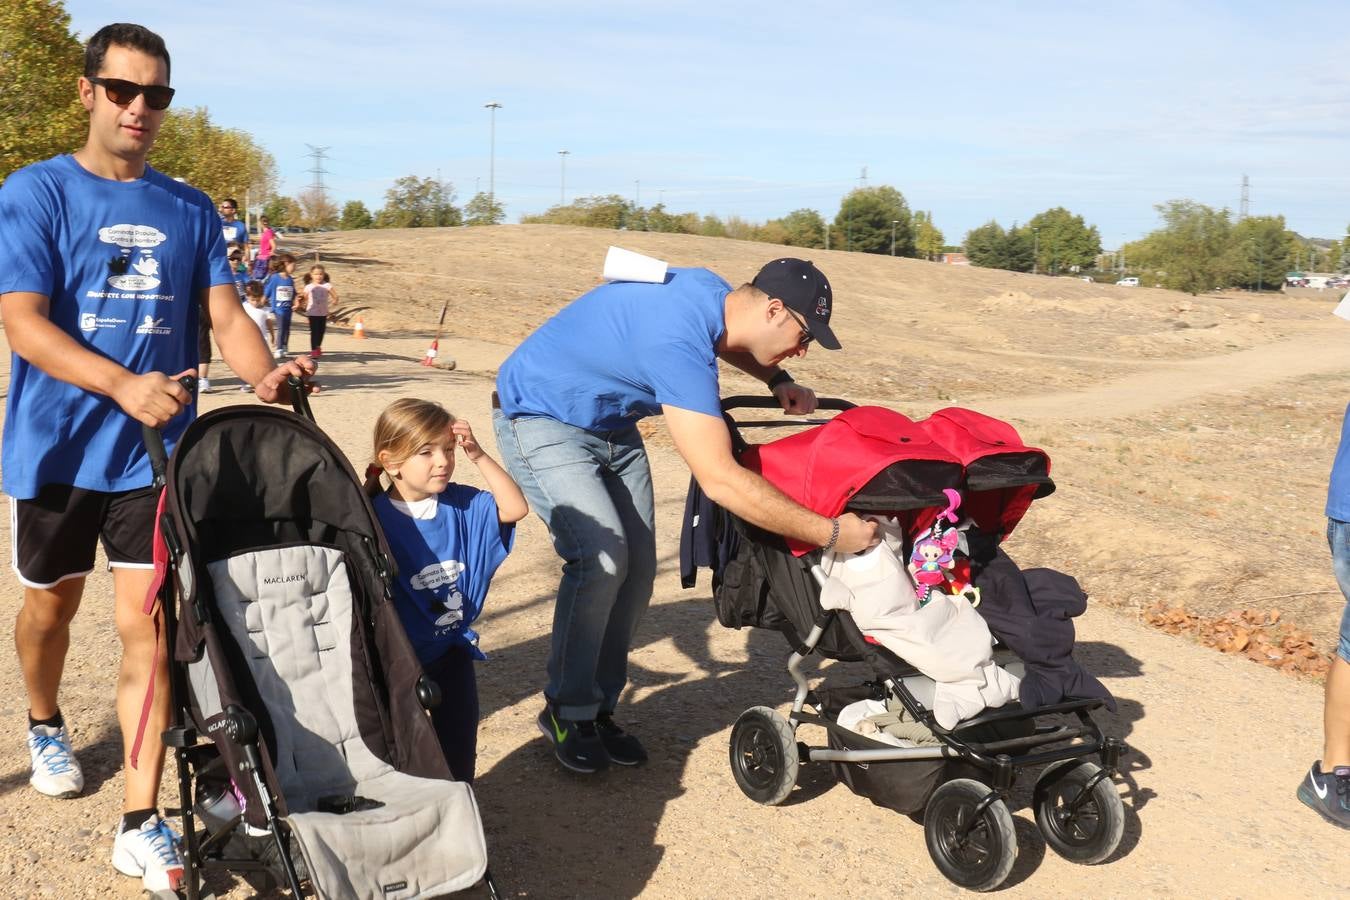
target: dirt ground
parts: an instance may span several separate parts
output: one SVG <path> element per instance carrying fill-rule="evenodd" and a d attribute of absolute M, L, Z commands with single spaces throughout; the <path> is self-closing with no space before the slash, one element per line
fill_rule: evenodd
<path fill-rule="evenodd" d="M 822 393 L 889 406 L 917 418 L 945 405 L 963 405 L 1006 418 L 1053 457 L 1058 492 L 1035 505 L 1007 546 L 1019 563 L 1059 568 L 1079 577 L 1094 601 L 1078 625 L 1078 657 L 1116 692 L 1120 711 L 1101 720 L 1131 746 L 1121 787 L 1128 822 L 1122 849 L 1102 866 L 1077 867 L 1048 852 L 1028 808 L 1031 778 L 1014 795 L 1020 855 L 1003 896 L 1345 897 L 1345 837 L 1296 802 L 1293 789 L 1321 748 L 1321 685 L 1149 628 L 1142 611 L 1160 601 L 1213 617 L 1235 609 L 1274 610 L 1330 650 L 1341 605 L 1327 559 L 1322 512 L 1327 477 L 1350 385 L 1350 325 L 1329 315 L 1335 298 L 1203 296 L 813 250 L 834 285 L 842 354 L 813 350 L 792 372 Z M 480 631 L 491 660 L 479 668 L 483 715 L 477 792 L 497 880 L 507 897 L 868 897 L 958 894 L 931 865 L 920 825 L 850 793 L 824 766 L 805 766 L 794 794 L 779 808 L 757 807 L 736 788 L 726 760 L 730 726 L 745 708 L 790 702 L 786 644 L 774 633 L 722 629 L 713 614 L 706 574 L 692 591 L 678 587 L 677 542 L 687 474 L 657 421 L 649 441 L 657 493 L 662 571 L 633 655 L 633 683 L 619 716 L 653 751 L 649 766 L 586 780 L 560 772 L 535 726 L 558 567 L 538 519 L 522 522 L 516 550 L 496 578 Z M 371 426 L 381 406 L 398 396 L 428 396 L 471 420 L 491 448 L 488 399 L 496 367 L 518 340 L 570 298 L 596 283 L 606 245 L 615 243 L 683 265 L 702 264 L 739 283 L 782 249 L 755 243 L 538 226 L 325 235 L 295 248 L 321 252 L 348 311 L 360 313 L 370 338 L 359 342 L 340 329 L 326 342 L 315 416 L 358 466 L 364 465 Z M 20 738 L 25 703 L 14 655 L 0 653 L 0 720 L 13 723 L 15 738 L 0 745 L 0 889 L 5 896 L 135 897 L 138 882 L 113 873 L 107 861 L 121 798 L 120 748 L 111 705 L 118 649 L 110 612 L 110 580 L 102 570 L 91 576 L 73 637 L 62 702 L 89 785 L 81 799 L 55 802 L 32 793 Z M 457 360 L 454 372 L 417 366 L 445 301 L 451 308 L 440 352 Z M 203 407 L 256 402 L 222 369 Z M 865 675 L 853 666 L 825 663 L 814 674 L 840 684 Z M 13 617 L 20 593 L 14 581 L 0 592 L 0 618 Z M 725 394 L 754 389 L 741 375 L 726 376 Z M 248 898 L 246 885 L 215 882 L 217 891 Z"/>

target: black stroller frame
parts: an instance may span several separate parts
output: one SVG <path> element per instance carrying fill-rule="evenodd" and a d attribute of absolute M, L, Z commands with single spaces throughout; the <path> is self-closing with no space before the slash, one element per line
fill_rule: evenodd
<path fill-rule="evenodd" d="M 779 627 L 794 647 L 786 667 L 797 689 L 787 719 L 770 707 L 753 707 L 741 715 L 733 729 L 729 749 L 731 767 L 739 787 L 753 800 L 768 805 L 780 804 L 792 790 L 801 763 L 859 764 L 954 761 L 973 776 L 950 779 L 937 786 L 924 806 L 925 841 L 938 868 L 953 882 L 974 890 L 992 890 L 1005 880 L 1016 857 L 1016 840 L 1007 803 L 1020 772 L 1028 767 L 1046 766 L 1035 787 L 1035 816 L 1048 844 L 1061 855 L 1078 863 L 1098 863 L 1115 851 L 1123 832 L 1123 808 L 1113 782 L 1125 744 L 1104 734 L 1090 714 L 1104 705 L 1102 698 L 1072 699 L 1028 711 L 1017 704 L 987 710 L 947 730 L 914 691 L 930 679 L 884 647 L 867 641 L 847 611 L 821 609 L 802 638 L 796 627 Z M 829 703 L 811 688 L 802 665 L 834 627 L 856 653 L 834 652 L 825 655 L 848 661 L 866 661 L 878 679 L 867 683 L 875 698 L 895 696 L 912 719 L 926 726 L 941 742 L 939 746 L 895 747 L 874 742 L 866 749 L 850 748 L 859 737 L 824 712 Z M 774 397 L 727 397 L 722 404 L 737 456 L 748 446 L 738 431 L 745 428 L 775 428 L 824 424 L 822 419 L 733 420 L 730 409 L 780 409 Z M 827 580 L 819 549 L 795 558 L 784 549 L 779 558 L 822 588 Z M 797 739 L 801 724 L 820 726 L 841 746 L 811 746 Z M 722 512 L 745 540 L 781 543 L 781 539 Z M 839 399 L 820 399 L 819 409 L 843 411 L 854 405 Z M 1094 756 L 1101 764 L 1085 769 Z"/>
<path fill-rule="evenodd" d="M 202 735 L 188 706 L 191 693 L 185 668 L 172 662 L 181 624 L 171 582 L 188 551 L 166 515 L 156 524 L 167 546 L 170 569 L 159 592 L 169 664 L 170 722 L 161 735 L 164 746 L 173 749 L 182 808 L 166 810 L 166 814 L 182 816 L 184 875 L 179 891 L 190 900 L 202 898 L 202 875 L 211 870 L 261 876 L 267 884 L 281 883 L 296 898 L 305 896 L 304 886 L 314 887 L 290 828 L 279 813 L 278 794 L 267 781 L 274 773 L 263 748 L 268 738 L 261 733 L 260 722 L 250 711 L 237 704 L 227 704 L 216 722 L 206 727 L 221 734 L 241 757 L 235 769 L 251 783 L 249 792 L 265 817 L 266 827 L 239 828 L 246 818 L 235 805 L 232 818 L 213 823 L 198 815 L 193 803 L 202 804 L 201 773 L 222 762 L 219 735 Z M 165 487 L 168 459 L 162 433 L 143 425 L 143 440 L 148 451 L 157 491 Z M 389 599 L 393 574 L 392 564 L 374 541 L 363 537 L 363 553 Z M 415 684 L 408 685 L 422 710 L 432 710 L 441 701 L 440 688 L 419 671 Z M 311 425 L 315 422 L 303 384 L 295 377 L 288 380 L 295 414 Z M 195 591 L 190 614 L 199 622 L 206 622 L 210 614 L 201 591 Z M 498 896 L 490 871 L 484 871 L 480 882 L 493 900 Z M 363 798 L 355 797 L 356 805 L 347 808 L 327 807 L 321 811 L 342 814 L 362 809 Z M 195 378 L 188 376 L 180 381 L 191 392 L 195 392 Z M 438 771 L 444 764 L 438 751 L 429 770 Z M 287 414 L 262 411 L 271 416 Z"/>

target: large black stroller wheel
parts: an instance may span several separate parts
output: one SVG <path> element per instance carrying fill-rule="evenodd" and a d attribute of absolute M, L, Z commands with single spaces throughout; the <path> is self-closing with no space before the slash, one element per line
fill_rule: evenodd
<path fill-rule="evenodd" d="M 1103 861 L 1115 851 L 1123 837 L 1124 819 L 1123 804 L 1115 785 L 1109 777 L 1101 779 L 1083 797 L 1083 790 L 1101 769 L 1096 763 L 1067 760 L 1048 767 L 1040 776 L 1034 789 L 1034 807 L 1036 821 L 1047 843 L 1062 857 L 1081 864 L 1094 864 Z M 1075 809 L 1074 804 L 1081 796 L 1081 801 Z"/>
<path fill-rule="evenodd" d="M 970 779 L 954 779 L 939 786 L 928 801 L 924 816 L 925 837 L 930 856 L 943 875 L 956 884 L 974 891 L 989 891 L 1003 884 L 1012 868 L 1017 854 L 1017 844 L 1012 817 L 1003 799 L 995 799 L 979 809 L 992 790 L 988 786 Z"/>
<path fill-rule="evenodd" d="M 787 797 L 796 782 L 799 765 L 798 751 L 793 731 L 787 720 L 772 708 L 758 706 L 747 710 L 739 716 L 732 730 L 730 741 L 730 763 L 736 783 L 750 799 L 765 805 L 778 805 Z"/>

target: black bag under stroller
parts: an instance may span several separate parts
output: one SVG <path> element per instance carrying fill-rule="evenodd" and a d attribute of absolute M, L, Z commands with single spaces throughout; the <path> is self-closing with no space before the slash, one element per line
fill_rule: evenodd
<path fill-rule="evenodd" d="M 249 405 L 205 413 L 186 430 L 168 462 L 160 530 L 170 576 L 160 588 L 170 656 L 171 724 L 163 739 L 175 752 L 183 812 L 186 895 L 197 898 L 204 869 L 223 869 L 291 889 L 294 896 L 394 898 L 438 896 L 470 887 L 486 878 L 486 849 L 479 813 L 469 785 L 453 781 L 426 711 L 439 700 L 435 686 L 425 678 L 391 601 L 391 557 L 373 511 L 343 453 L 311 421 L 297 414 Z M 164 447 L 150 431 L 146 440 L 161 467 Z"/>
<path fill-rule="evenodd" d="M 1065 696 L 1030 710 L 1013 701 L 943 728 L 932 713 L 936 683 L 897 655 L 864 636 L 848 611 L 823 609 L 819 599 L 825 580 L 820 549 L 805 551 L 710 504 L 691 481 L 681 555 L 685 586 L 691 586 L 695 566 L 712 567 L 714 600 L 720 622 L 727 627 L 763 627 L 781 631 L 793 649 L 787 668 L 797 688 L 789 716 L 763 705 L 744 711 L 733 728 L 729 747 L 731 769 L 740 789 L 754 801 L 773 806 L 788 798 L 802 764 L 827 762 L 850 789 L 899 812 L 923 815 L 927 847 L 938 868 L 953 882 L 974 890 L 994 890 L 1009 876 L 1018 847 L 1005 799 L 1021 769 L 1045 764 L 1035 788 L 1035 816 L 1048 844 L 1068 860 L 1098 863 L 1113 854 L 1122 836 L 1124 812 L 1112 778 L 1125 745 L 1101 732 L 1089 713 L 1111 698 L 1087 673 L 1075 683 L 1101 689 L 1095 696 Z M 777 471 L 741 435 L 742 428 L 823 425 L 822 420 L 729 421 L 735 454 L 797 500 L 821 511 L 811 500 L 831 495 L 848 511 L 896 516 L 911 540 L 932 524 L 948 500 L 943 490 L 959 491 L 989 542 L 1005 538 L 1032 500 L 1053 490 L 1045 454 L 1023 446 L 1010 425 L 959 409 L 924 428 L 884 409 L 882 415 L 848 421 L 844 441 L 804 431 L 778 441 Z M 863 699 L 883 701 L 926 728 L 933 740 L 924 745 L 895 746 L 870 739 L 836 722 L 844 705 Z M 800 664 L 812 652 L 833 660 L 866 662 L 874 678 L 860 685 L 810 687 Z M 829 734 L 826 748 L 799 743 L 800 724 L 820 725 Z M 723 400 L 723 408 L 778 408 L 774 398 L 734 397 Z M 1020 676 L 1026 670 L 1005 651 L 994 659 Z M 850 410 L 852 403 L 822 399 L 821 409 Z M 842 458 L 854 451 L 867 458 L 860 463 Z M 954 450 L 933 439 L 942 434 Z"/>

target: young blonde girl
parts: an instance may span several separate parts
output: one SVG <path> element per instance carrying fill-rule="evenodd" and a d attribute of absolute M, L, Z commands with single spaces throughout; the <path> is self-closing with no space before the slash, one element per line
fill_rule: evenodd
<path fill-rule="evenodd" d="M 331 284 L 331 279 L 322 265 L 315 264 L 305 276 L 302 290 L 303 304 L 302 309 L 309 320 L 311 353 L 311 358 L 318 359 L 322 354 L 322 344 L 331 307 L 339 301 L 336 290 Z"/>
<path fill-rule="evenodd" d="M 518 484 L 479 445 L 468 422 L 454 417 L 436 402 L 402 398 L 385 409 L 377 420 L 366 486 L 398 566 L 393 597 L 407 634 L 428 676 L 440 686 L 443 701 L 430 712 L 443 750 L 456 779 L 473 782 L 479 712 L 474 661 L 487 659 L 477 647 L 478 635 L 470 627 L 481 611 L 492 576 L 511 550 L 515 525 L 529 510 Z M 451 481 L 458 451 L 476 467 L 489 489 L 485 491 Z"/>

